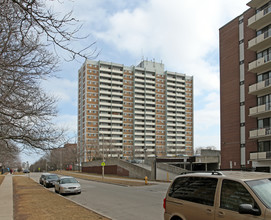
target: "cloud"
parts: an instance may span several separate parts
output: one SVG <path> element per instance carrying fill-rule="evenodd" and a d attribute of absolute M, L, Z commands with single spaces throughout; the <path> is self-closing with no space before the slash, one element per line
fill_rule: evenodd
<path fill-rule="evenodd" d="M 132 10 L 125 10 L 117 12 L 107 18 L 109 24 L 107 30 L 96 32 L 95 36 L 121 51 L 127 51 L 136 56 L 140 57 L 143 55 L 151 58 L 162 59 L 166 65 L 174 70 L 190 75 L 194 75 L 199 83 L 195 86 L 198 90 L 202 91 L 218 89 L 218 68 L 208 61 L 208 54 L 218 49 L 218 30 L 225 22 L 226 17 L 230 17 L 236 11 L 232 10 L 236 4 L 234 1 L 229 1 L 205 0 L 204 2 L 194 1 L 186 1 L 172 0 L 168 1 L 158 0 L 150 0 L 140 7 L 137 7 Z M 229 2 L 234 3 L 232 6 Z M 239 2 L 238 6 L 242 5 Z"/>
<path fill-rule="evenodd" d="M 68 135 L 70 138 L 74 138 L 77 134 L 77 115 L 65 114 L 61 114 L 55 119 L 55 123 L 59 126 L 67 130 Z"/>
<path fill-rule="evenodd" d="M 59 100 L 59 104 L 62 105 L 67 104 L 67 103 L 77 107 L 77 92 L 78 82 L 76 81 L 72 81 L 68 79 L 60 78 L 52 78 L 45 81 L 43 81 L 42 86 L 48 93 L 49 94 L 55 97 Z"/>
<path fill-rule="evenodd" d="M 199 147 L 206 147 L 213 146 L 218 150 L 220 150 L 220 140 L 219 135 L 215 134 L 216 135 L 202 135 L 196 134 L 194 137 L 194 150 L 195 150 Z"/>
<path fill-rule="evenodd" d="M 163 60 L 167 70 L 183 73 L 194 76 L 194 104 L 195 108 L 194 117 L 194 131 L 195 147 L 214 145 L 219 148 L 220 123 L 219 66 L 219 28 L 237 16 L 241 14 L 248 8 L 246 5 L 247 1 L 223 0 L 188 1 L 171 0 L 167 1 L 159 0 L 150 0 L 143 4 L 139 5 L 131 10 L 121 10 L 107 17 L 107 29 L 101 31 L 97 31 L 94 35 L 99 39 L 107 43 L 111 49 L 124 53 L 129 53 L 134 57 L 147 57 L 150 59 Z"/>
<path fill-rule="evenodd" d="M 218 149 L 220 149 L 220 112 L 219 107 L 220 109 L 220 103 L 219 98 L 220 94 L 216 92 L 211 92 L 213 93 L 209 93 L 204 96 L 199 97 L 198 105 L 195 107 L 194 112 L 194 147 L 196 148 L 200 146 L 206 147 L 207 146 L 214 146 Z"/>
<path fill-rule="evenodd" d="M 212 93 L 206 95 L 208 96 L 202 98 L 201 102 L 198 102 L 198 106 L 194 108 L 194 120 L 195 126 L 198 131 L 202 130 L 203 131 L 207 129 L 211 129 L 213 127 L 219 127 L 220 123 L 220 109 L 219 94 L 214 92 Z"/>
<path fill-rule="evenodd" d="M 167 70 L 183 73 L 194 76 L 194 131 L 195 147 L 214 145 L 219 148 L 220 115 L 219 96 L 219 28 L 246 10 L 248 0 L 193 0 L 167 0 L 144 0 L 132 1 L 120 0 L 116 1 L 110 0 L 78 0 L 74 1 L 65 1 L 65 4 L 58 4 L 57 1 L 52 1 L 56 11 L 64 12 L 73 9 L 75 17 L 85 22 L 81 31 L 82 35 L 89 34 L 97 41 L 103 53 L 97 58 L 99 59 L 121 63 L 125 65 L 136 65 L 135 60 L 139 61 L 143 55 L 150 60 L 154 58 L 158 62 L 163 61 Z M 60 114 L 59 122 L 68 122 L 73 131 L 76 131 L 77 89 L 76 76 L 80 65 L 75 66 L 62 72 L 65 79 L 47 82 L 46 87 L 60 98 Z M 129 54 L 131 63 L 125 63 Z M 79 46 L 83 47 L 84 43 L 80 41 Z"/>

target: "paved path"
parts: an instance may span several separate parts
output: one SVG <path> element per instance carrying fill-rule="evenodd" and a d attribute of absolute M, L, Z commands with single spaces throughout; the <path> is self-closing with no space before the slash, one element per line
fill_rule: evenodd
<path fill-rule="evenodd" d="M 0 219 L 3 220 L 13 220 L 13 188 L 12 175 L 10 174 L 6 174 L 4 180 L 0 186 L 0 208 L 1 206 L 0 215 Z"/>

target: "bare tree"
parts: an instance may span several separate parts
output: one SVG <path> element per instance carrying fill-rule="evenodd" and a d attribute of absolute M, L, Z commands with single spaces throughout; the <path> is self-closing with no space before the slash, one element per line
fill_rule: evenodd
<path fill-rule="evenodd" d="M 64 145 L 64 147 L 51 150 L 47 157 L 46 158 L 51 167 L 52 167 L 55 169 L 62 169 L 67 168 L 71 165 L 74 167 L 75 164 L 77 164 L 77 144 L 70 144 L 68 143 Z"/>
<path fill-rule="evenodd" d="M 0 158 L 0 163 L 1 163 L 3 167 L 14 167 L 20 164 L 19 151 L 19 150 L 15 145 L 11 144 L 8 146 L 5 142 L 1 141 L 0 142 L 0 153 L 1 151 Z"/>
<path fill-rule="evenodd" d="M 57 114 L 56 105 L 56 99 L 45 94 L 40 85 L 41 80 L 53 76 L 57 69 L 59 57 L 56 51 L 59 48 L 69 53 L 71 60 L 77 57 L 88 58 L 96 53 L 96 49 L 92 50 L 92 44 L 81 50 L 77 51 L 70 48 L 68 44 L 72 41 L 79 40 L 76 36 L 81 27 L 77 25 L 77 20 L 69 13 L 60 18 L 49 8 L 47 8 L 44 0 L 0 0 L 0 64 L 0 140 L 6 147 L 11 149 L 14 145 L 21 148 L 36 149 L 46 150 L 61 146 L 65 140 L 64 135 L 64 130 L 55 127 L 52 121 Z"/>

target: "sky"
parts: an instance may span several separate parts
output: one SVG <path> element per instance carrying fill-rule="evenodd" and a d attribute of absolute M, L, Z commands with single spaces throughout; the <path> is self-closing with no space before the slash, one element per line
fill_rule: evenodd
<path fill-rule="evenodd" d="M 220 107 L 219 74 L 219 29 L 230 21 L 243 13 L 247 8 L 248 0 L 139 0 L 65 0 L 61 1 L 47 1 L 48 6 L 60 16 L 72 10 L 75 18 L 79 20 L 82 25 L 78 36 L 87 36 L 89 37 L 69 44 L 73 48 L 79 50 L 92 43 L 96 42 L 92 50 L 96 49 L 99 53 L 95 60 L 99 60 L 123 64 L 127 66 L 138 65 L 142 59 L 154 60 L 165 64 L 165 70 L 186 74 L 194 77 L 194 148 L 212 146 L 219 150 L 220 146 Z M 49 79 L 43 82 L 43 86 L 46 91 L 59 99 L 58 106 L 59 116 L 55 119 L 56 124 L 66 127 L 69 131 L 71 142 L 76 142 L 77 126 L 77 110 L 78 70 L 85 60 L 79 58 L 71 62 L 66 62 L 63 58 L 59 66 L 58 78 Z M 34 164 L 43 154 L 29 153 L 22 153 L 21 159 Z M 60 52 L 65 59 L 66 54 Z"/>

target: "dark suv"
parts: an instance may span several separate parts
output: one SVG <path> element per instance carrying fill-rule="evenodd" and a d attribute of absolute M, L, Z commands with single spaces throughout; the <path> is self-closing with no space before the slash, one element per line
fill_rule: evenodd
<path fill-rule="evenodd" d="M 228 172 L 196 173 L 187 174 L 176 177 L 168 189 L 164 203 L 165 212 L 164 217 L 165 220 L 217 220 L 221 219 L 228 220 L 240 220 L 271 219 L 271 174 L 263 173 L 226 171 Z"/>

